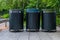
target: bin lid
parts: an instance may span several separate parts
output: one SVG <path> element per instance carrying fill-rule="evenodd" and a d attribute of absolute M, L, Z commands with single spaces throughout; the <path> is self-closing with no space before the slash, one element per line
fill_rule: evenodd
<path fill-rule="evenodd" d="M 26 12 L 31 13 L 39 13 L 40 12 L 39 9 L 34 8 L 33 8 L 26 9 Z"/>
<path fill-rule="evenodd" d="M 8 11 L 10 12 L 8 13 L 21 13 L 23 11 L 19 9 L 13 9 Z"/>
<path fill-rule="evenodd" d="M 55 13 L 57 12 L 53 9 L 42 9 L 43 13 Z"/>

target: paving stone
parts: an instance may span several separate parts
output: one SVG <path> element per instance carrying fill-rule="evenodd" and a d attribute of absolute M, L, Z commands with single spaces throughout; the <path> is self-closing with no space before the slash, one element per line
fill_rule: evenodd
<path fill-rule="evenodd" d="M 29 32 L 22 32 L 24 33 L 20 33 L 20 35 L 19 40 L 28 40 L 29 38 L 28 39 L 29 35 Z"/>

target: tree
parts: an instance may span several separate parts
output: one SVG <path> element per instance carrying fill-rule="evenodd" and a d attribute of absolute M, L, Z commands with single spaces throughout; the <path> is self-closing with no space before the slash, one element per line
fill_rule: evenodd
<path fill-rule="evenodd" d="M 9 3 L 12 3 L 12 0 L 0 0 L 0 10 L 6 9 L 7 10 L 11 9 L 12 5 Z"/>
<path fill-rule="evenodd" d="M 55 8 L 53 7 L 57 8 L 60 7 L 60 0 L 0 0 L 0 10 L 6 9 L 7 10 L 12 9 L 16 9 L 29 8 L 53 8 L 51 7 Z"/>
<path fill-rule="evenodd" d="M 58 0 L 41 0 L 39 7 L 46 8 L 53 8 L 57 6 L 58 4 Z"/>
<path fill-rule="evenodd" d="M 27 3 L 28 1 L 26 8 L 36 8 L 37 6 L 37 0 L 28 0 Z"/>
<path fill-rule="evenodd" d="M 0 10 L 7 9 L 5 10 L 14 9 L 22 9 L 24 5 L 24 9 L 26 5 L 26 0 L 0 0 Z"/>

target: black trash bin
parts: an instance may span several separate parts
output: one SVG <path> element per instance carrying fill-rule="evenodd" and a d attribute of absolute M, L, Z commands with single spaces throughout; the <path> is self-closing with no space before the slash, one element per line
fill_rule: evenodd
<path fill-rule="evenodd" d="M 36 32 L 39 31 L 40 25 L 40 13 L 38 9 L 32 8 L 31 9 L 27 9 L 26 12 L 26 31 L 32 32 Z"/>
<path fill-rule="evenodd" d="M 56 30 L 56 12 L 54 10 L 50 9 L 43 9 L 42 18 L 42 31 L 49 32 L 55 32 Z"/>
<path fill-rule="evenodd" d="M 10 16 L 9 21 L 9 30 L 11 31 L 15 31 L 13 32 L 18 31 L 23 31 L 23 11 L 22 10 L 14 9 L 9 11 Z"/>

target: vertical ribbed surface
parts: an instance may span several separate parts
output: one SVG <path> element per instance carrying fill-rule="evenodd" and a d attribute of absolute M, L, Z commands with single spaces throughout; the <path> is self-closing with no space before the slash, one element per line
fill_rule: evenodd
<path fill-rule="evenodd" d="M 10 29 L 16 30 L 23 29 L 23 12 L 20 10 L 10 10 L 13 12 L 10 12 L 10 17 L 9 21 L 10 25 Z"/>
<path fill-rule="evenodd" d="M 56 28 L 56 13 L 52 12 L 53 13 L 43 13 L 42 20 L 43 20 L 42 23 L 42 29 L 47 30 L 55 30 Z"/>
<path fill-rule="evenodd" d="M 36 12 L 36 8 L 35 10 L 29 10 L 26 14 L 26 20 L 27 26 L 26 24 L 26 29 L 33 30 L 31 31 L 36 30 L 38 29 L 39 31 L 40 25 L 40 14 L 37 10 Z M 29 11 L 30 11 L 30 12 L 29 13 Z M 32 11 L 32 12 L 31 13 L 31 11 Z"/>

